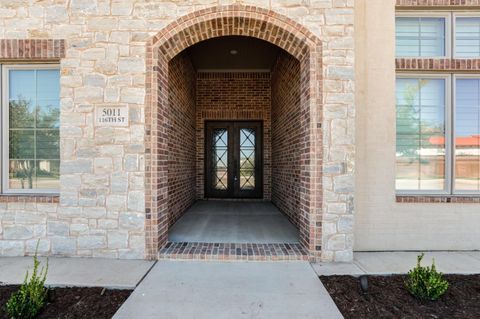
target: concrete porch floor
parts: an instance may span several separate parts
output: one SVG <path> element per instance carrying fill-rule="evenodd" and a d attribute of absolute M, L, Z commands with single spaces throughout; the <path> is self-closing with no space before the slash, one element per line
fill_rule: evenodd
<path fill-rule="evenodd" d="M 172 227 L 169 232 L 169 242 L 176 242 L 228 243 L 256 243 L 263 244 L 286 243 L 299 243 L 299 237 L 298 230 L 271 202 L 253 201 L 249 202 L 231 201 L 214 201 L 197 201 Z"/>

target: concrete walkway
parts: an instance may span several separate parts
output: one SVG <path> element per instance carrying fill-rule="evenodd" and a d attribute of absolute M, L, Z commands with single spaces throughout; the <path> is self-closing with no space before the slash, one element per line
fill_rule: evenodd
<path fill-rule="evenodd" d="M 71 286 L 90 287 L 102 287 L 124 289 L 134 289 L 152 266 L 155 262 L 140 260 L 121 260 L 94 258 L 60 258 L 50 257 L 46 285 L 57 287 Z M 13 284 L 19 284 L 23 283 L 27 268 L 31 272 L 33 265 L 33 257 L 2 257 L 0 260 L 0 284 L 4 285 Z M 41 262 L 40 267 L 45 265 L 46 258 L 38 258 Z"/>
<path fill-rule="evenodd" d="M 206 201 L 197 201 L 169 230 L 169 242 L 176 242 L 228 243 L 262 243 L 266 244 L 281 243 L 299 243 L 299 234 L 296 228 L 272 203 L 260 201 L 254 202 Z"/>
<path fill-rule="evenodd" d="M 358 252 L 354 254 L 354 259 L 353 263 L 320 263 L 311 265 L 319 276 L 342 275 L 350 275 L 357 276 L 366 274 L 371 275 L 380 275 L 405 274 L 416 265 L 416 258 L 422 252 Z M 422 264 L 425 265 L 431 265 L 433 257 L 435 260 L 435 264 L 438 270 L 446 274 L 480 274 L 480 251 L 456 251 L 452 252 L 447 251 L 443 252 L 426 252 Z"/>
<path fill-rule="evenodd" d="M 240 262 L 226 263 L 182 261 L 160 261 L 153 268 L 113 318 L 120 319 L 140 318 L 144 319 L 155 318 L 181 319 L 186 318 L 206 319 L 267 318 L 284 319 L 303 318 L 323 318 L 334 319 L 343 317 L 311 267 L 307 262 L 277 263 L 254 263 Z"/>

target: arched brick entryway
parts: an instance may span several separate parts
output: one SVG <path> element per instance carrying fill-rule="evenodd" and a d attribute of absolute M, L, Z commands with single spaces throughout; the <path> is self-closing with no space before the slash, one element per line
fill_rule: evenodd
<path fill-rule="evenodd" d="M 146 244 L 147 258 L 155 258 L 160 247 L 167 242 L 168 228 L 168 166 L 167 122 L 168 118 L 168 62 L 183 50 L 201 41 L 216 37 L 233 35 L 254 37 L 271 43 L 286 51 L 300 62 L 300 101 L 302 134 L 300 144 L 300 192 L 299 215 L 300 241 L 308 250 L 311 257 L 319 257 L 321 250 L 321 213 L 322 201 L 321 178 L 322 143 L 321 126 L 321 79 L 322 71 L 320 42 L 314 35 L 301 25 L 275 12 L 250 6 L 234 5 L 208 8 L 187 15 L 172 23 L 151 39 L 147 48 L 147 78 L 146 87 L 147 91 L 145 116 L 146 122 Z"/>

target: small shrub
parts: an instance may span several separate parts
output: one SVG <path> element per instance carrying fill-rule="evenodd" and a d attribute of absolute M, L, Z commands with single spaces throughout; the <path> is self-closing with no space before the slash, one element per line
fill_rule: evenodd
<path fill-rule="evenodd" d="M 406 289 L 415 297 L 423 301 L 428 300 L 434 301 L 441 297 L 446 291 L 449 285 L 447 281 L 443 277 L 442 273 L 437 272 L 434 261 L 432 259 L 432 266 L 427 266 L 425 267 L 421 266 L 421 262 L 425 254 L 422 254 L 417 257 L 417 266 L 408 272 L 408 277 L 405 283 Z"/>
<path fill-rule="evenodd" d="M 38 272 L 40 263 L 37 258 L 37 252 L 35 252 L 34 259 L 34 265 L 32 275 L 30 280 L 28 270 L 27 272 L 24 281 L 19 290 L 12 294 L 6 304 L 6 309 L 10 319 L 30 319 L 37 316 L 46 303 L 48 290 L 44 285 L 46 279 L 48 268 L 48 259 L 47 262 L 46 267 L 44 267 Z M 37 244 L 37 250 L 38 248 L 38 242 Z"/>

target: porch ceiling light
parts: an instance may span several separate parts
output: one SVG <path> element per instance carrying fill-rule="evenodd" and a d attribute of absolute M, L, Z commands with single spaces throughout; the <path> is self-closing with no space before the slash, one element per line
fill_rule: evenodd
<path fill-rule="evenodd" d="M 232 49 L 231 51 L 230 49 L 230 54 L 233 55 L 239 54 L 238 53 L 238 51 L 234 49 Z"/>

